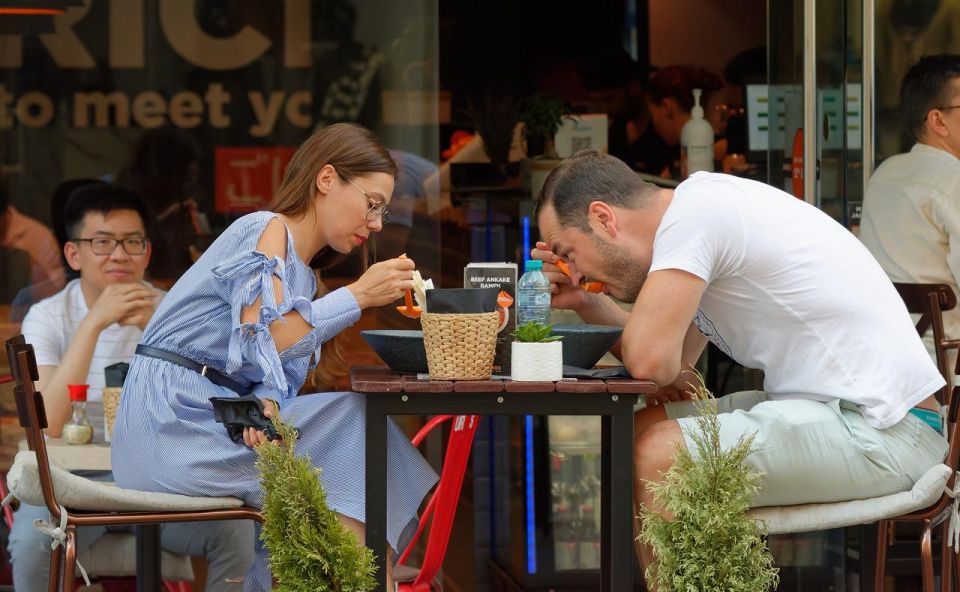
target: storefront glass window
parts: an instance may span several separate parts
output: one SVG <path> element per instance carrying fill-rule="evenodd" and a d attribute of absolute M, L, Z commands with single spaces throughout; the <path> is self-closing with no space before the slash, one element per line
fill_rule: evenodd
<path fill-rule="evenodd" d="M 18 322 L 32 302 L 57 292 L 69 275 L 60 259 L 57 232 L 65 196 L 61 184 L 75 179 L 98 179 L 123 184 L 138 191 L 151 207 L 150 232 L 155 251 L 148 273 L 150 282 L 168 289 L 224 228 L 244 213 L 266 208 L 294 150 L 313 130 L 332 122 L 353 121 L 372 129 L 392 151 L 401 168 L 392 215 L 370 257 L 390 257 L 406 252 L 427 267 L 439 259 L 438 223 L 430 216 L 439 209 L 437 190 L 438 127 L 437 0 L 335 0 L 315 1 L 203 0 L 189 3 L 164 0 L 86 0 L 59 17 L 36 17 L 14 35 L 0 35 L 0 155 L 4 208 L 0 276 L 0 322 Z M 323 272 L 330 288 L 349 282 L 361 268 L 358 254 Z M 358 339 L 353 339 L 358 361 L 377 359 Z M 27 227 L 38 239 L 19 243 L 11 236 Z M 393 322 L 392 318 L 374 319 L 370 312 L 359 325 L 363 327 Z"/>

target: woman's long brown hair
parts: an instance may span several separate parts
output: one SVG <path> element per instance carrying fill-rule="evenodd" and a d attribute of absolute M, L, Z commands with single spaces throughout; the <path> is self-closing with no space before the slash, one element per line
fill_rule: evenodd
<path fill-rule="evenodd" d="M 270 210 L 297 220 L 301 219 L 314 210 L 316 195 L 316 178 L 321 168 L 328 164 L 333 166 L 341 177 L 348 179 L 375 172 L 390 174 L 396 179 L 398 173 L 396 165 L 386 148 L 374 134 L 360 125 L 349 123 L 337 123 L 323 128 L 313 133 L 298 149 L 288 165 L 282 181 L 275 194 Z M 346 375 L 348 367 L 340 348 L 341 337 L 338 335 L 322 345 L 320 358 L 315 369 L 308 376 L 306 385 L 315 390 L 332 390 L 340 377 Z M 334 253 L 327 246 L 314 258 L 315 262 L 329 261 Z M 316 297 L 322 296 L 327 290 L 320 276 L 319 266 L 315 266 L 318 287 Z M 365 269 L 367 258 L 365 251 L 362 259 Z"/>

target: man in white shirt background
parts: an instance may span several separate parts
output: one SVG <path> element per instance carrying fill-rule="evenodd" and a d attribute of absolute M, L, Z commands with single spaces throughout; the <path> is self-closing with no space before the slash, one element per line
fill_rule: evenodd
<path fill-rule="evenodd" d="M 865 195 L 860 233 L 861 239 L 893 281 L 903 283 L 939 283 L 949 285 L 959 297 L 958 280 L 960 276 L 960 55 L 942 54 L 923 58 L 908 71 L 901 86 L 901 109 L 903 122 L 916 143 L 908 153 L 896 155 L 884 161 L 870 179 Z M 960 309 L 944 312 L 945 331 L 948 338 L 960 338 Z M 924 340 L 929 352 L 934 355 L 932 335 L 928 333 Z M 952 349 L 948 365 L 955 367 L 956 352 Z"/>
<path fill-rule="evenodd" d="M 142 280 L 150 258 L 150 245 L 146 231 L 147 209 L 143 201 L 130 191 L 103 183 L 79 188 L 70 195 L 64 214 L 69 240 L 63 249 L 67 263 L 81 274 L 57 294 L 32 306 L 21 327 L 26 340 L 35 347 L 39 373 L 38 388 L 43 394 L 48 422 L 48 436 L 59 437 L 72 412 L 67 389 L 68 384 L 89 384 L 88 409 L 96 440 L 103 441 L 102 389 L 104 385 L 104 368 L 117 362 L 129 362 L 162 293 Z M 247 520 L 163 525 L 161 537 L 163 548 L 177 553 L 207 557 L 209 567 L 206 591 L 240 590 L 240 583 L 252 560 L 253 526 Z M 49 575 L 50 537 L 32 527 L 34 518 L 50 519 L 46 509 L 23 504 L 16 513 L 9 544 L 16 591 L 46 590 Z M 85 526 L 78 530 L 78 549 L 88 547 L 106 529 Z M 99 480 L 113 480 L 109 472 L 84 475 Z"/>

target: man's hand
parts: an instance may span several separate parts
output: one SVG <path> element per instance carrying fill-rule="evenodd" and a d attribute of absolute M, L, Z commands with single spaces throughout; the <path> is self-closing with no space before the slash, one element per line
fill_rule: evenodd
<path fill-rule="evenodd" d="M 647 405 L 659 405 L 664 403 L 682 401 L 693 399 L 691 393 L 688 391 L 678 389 L 672 386 L 659 387 L 655 394 L 646 396 L 645 400 Z"/>
<path fill-rule="evenodd" d="M 561 259 L 554 254 L 545 242 L 537 242 L 535 247 L 530 254 L 531 258 L 543 261 L 542 271 L 550 282 L 552 295 L 551 304 L 552 308 L 572 310 L 577 311 L 589 302 L 593 295 L 579 288 L 579 283 L 583 276 L 571 268 L 571 277 L 564 274 L 555 264 Z"/>
<path fill-rule="evenodd" d="M 118 324 L 122 326 L 137 326 L 141 331 L 145 330 L 156 309 L 156 302 L 155 300 L 150 304 L 136 309 L 126 316 L 118 320 Z"/>
<path fill-rule="evenodd" d="M 88 313 L 86 319 L 101 331 L 115 323 L 127 325 L 136 325 L 143 329 L 152 315 L 156 303 L 157 293 L 152 289 L 140 283 L 128 283 L 126 284 L 111 284 L 105 288 Z"/>

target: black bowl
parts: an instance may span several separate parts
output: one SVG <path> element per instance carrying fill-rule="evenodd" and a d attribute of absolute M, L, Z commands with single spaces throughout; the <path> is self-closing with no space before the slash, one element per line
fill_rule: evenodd
<path fill-rule="evenodd" d="M 428 367 L 424 344 L 422 330 L 365 330 L 360 332 L 361 336 L 389 367 L 395 371 L 409 373 L 428 373 Z"/>
<path fill-rule="evenodd" d="M 563 364 L 588 369 L 593 367 L 619 338 L 622 332 L 622 327 L 614 326 L 582 324 L 559 324 L 553 326 L 553 334 L 562 336 Z"/>

